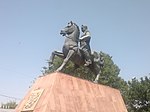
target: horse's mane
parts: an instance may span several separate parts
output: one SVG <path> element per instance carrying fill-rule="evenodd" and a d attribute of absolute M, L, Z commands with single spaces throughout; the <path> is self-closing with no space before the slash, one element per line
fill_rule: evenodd
<path fill-rule="evenodd" d="M 79 37 L 80 35 L 80 30 L 79 26 L 75 23 L 72 23 L 77 27 L 78 33 L 79 31 Z M 79 41 L 79 40 L 78 39 L 78 41 Z"/>
<path fill-rule="evenodd" d="M 75 22 L 74 24 L 77 28 L 80 34 L 80 31 L 79 27 Z"/>

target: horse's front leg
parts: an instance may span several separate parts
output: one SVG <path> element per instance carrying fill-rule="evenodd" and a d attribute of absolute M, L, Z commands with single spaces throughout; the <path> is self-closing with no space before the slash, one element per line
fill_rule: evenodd
<path fill-rule="evenodd" d="M 64 54 L 61 52 L 57 51 L 53 51 L 51 55 L 49 60 L 48 61 L 49 70 L 53 65 L 53 63 L 55 56 L 57 56 L 64 59 Z"/>
<path fill-rule="evenodd" d="M 66 58 L 64 60 L 62 64 L 56 71 L 58 72 L 62 70 L 67 63 L 74 53 L 76 51 L 72 50 L 69 50 L 69 51 Z"/>

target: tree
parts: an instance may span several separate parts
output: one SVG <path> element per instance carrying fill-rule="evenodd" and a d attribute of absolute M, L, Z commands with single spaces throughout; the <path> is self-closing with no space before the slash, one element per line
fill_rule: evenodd
<path fill-rule="evenodd" d="M 150 77 L 149 77 L 145 76 L 147 77 L 142 78 L 144 77 L 139 78 L 141 79 L 139 80 L 135 78 L 134 78 L 130 81 L 128 82 L 129 86 L 128 95 L 128 101 L 129 111 L 132 112 L 150 112 Z"/>
<path fill-rule="evenodd" d="M 2 102 L 1 107 L 1 108 L 8 109 L 15 109 L 17 105 L 18 104 L 14 101 L 10 101 L 4 104 Z"/>

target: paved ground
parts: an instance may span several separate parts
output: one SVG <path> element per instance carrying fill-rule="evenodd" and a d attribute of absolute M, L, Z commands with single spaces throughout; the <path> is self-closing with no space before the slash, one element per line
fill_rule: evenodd
<path fill-rule="evenodd" d="M 0 109 L 0 112 L 15 112 L 15 110 L 13 109 Z"/>

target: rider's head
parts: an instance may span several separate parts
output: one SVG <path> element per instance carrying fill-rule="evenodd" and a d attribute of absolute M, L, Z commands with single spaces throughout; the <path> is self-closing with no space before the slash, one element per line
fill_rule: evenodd
<path fill-rule="evenodd" d="M 87 30 L 87 26 L 83 25 L 81 27 L 82 32 L 86 31 Z"/>

